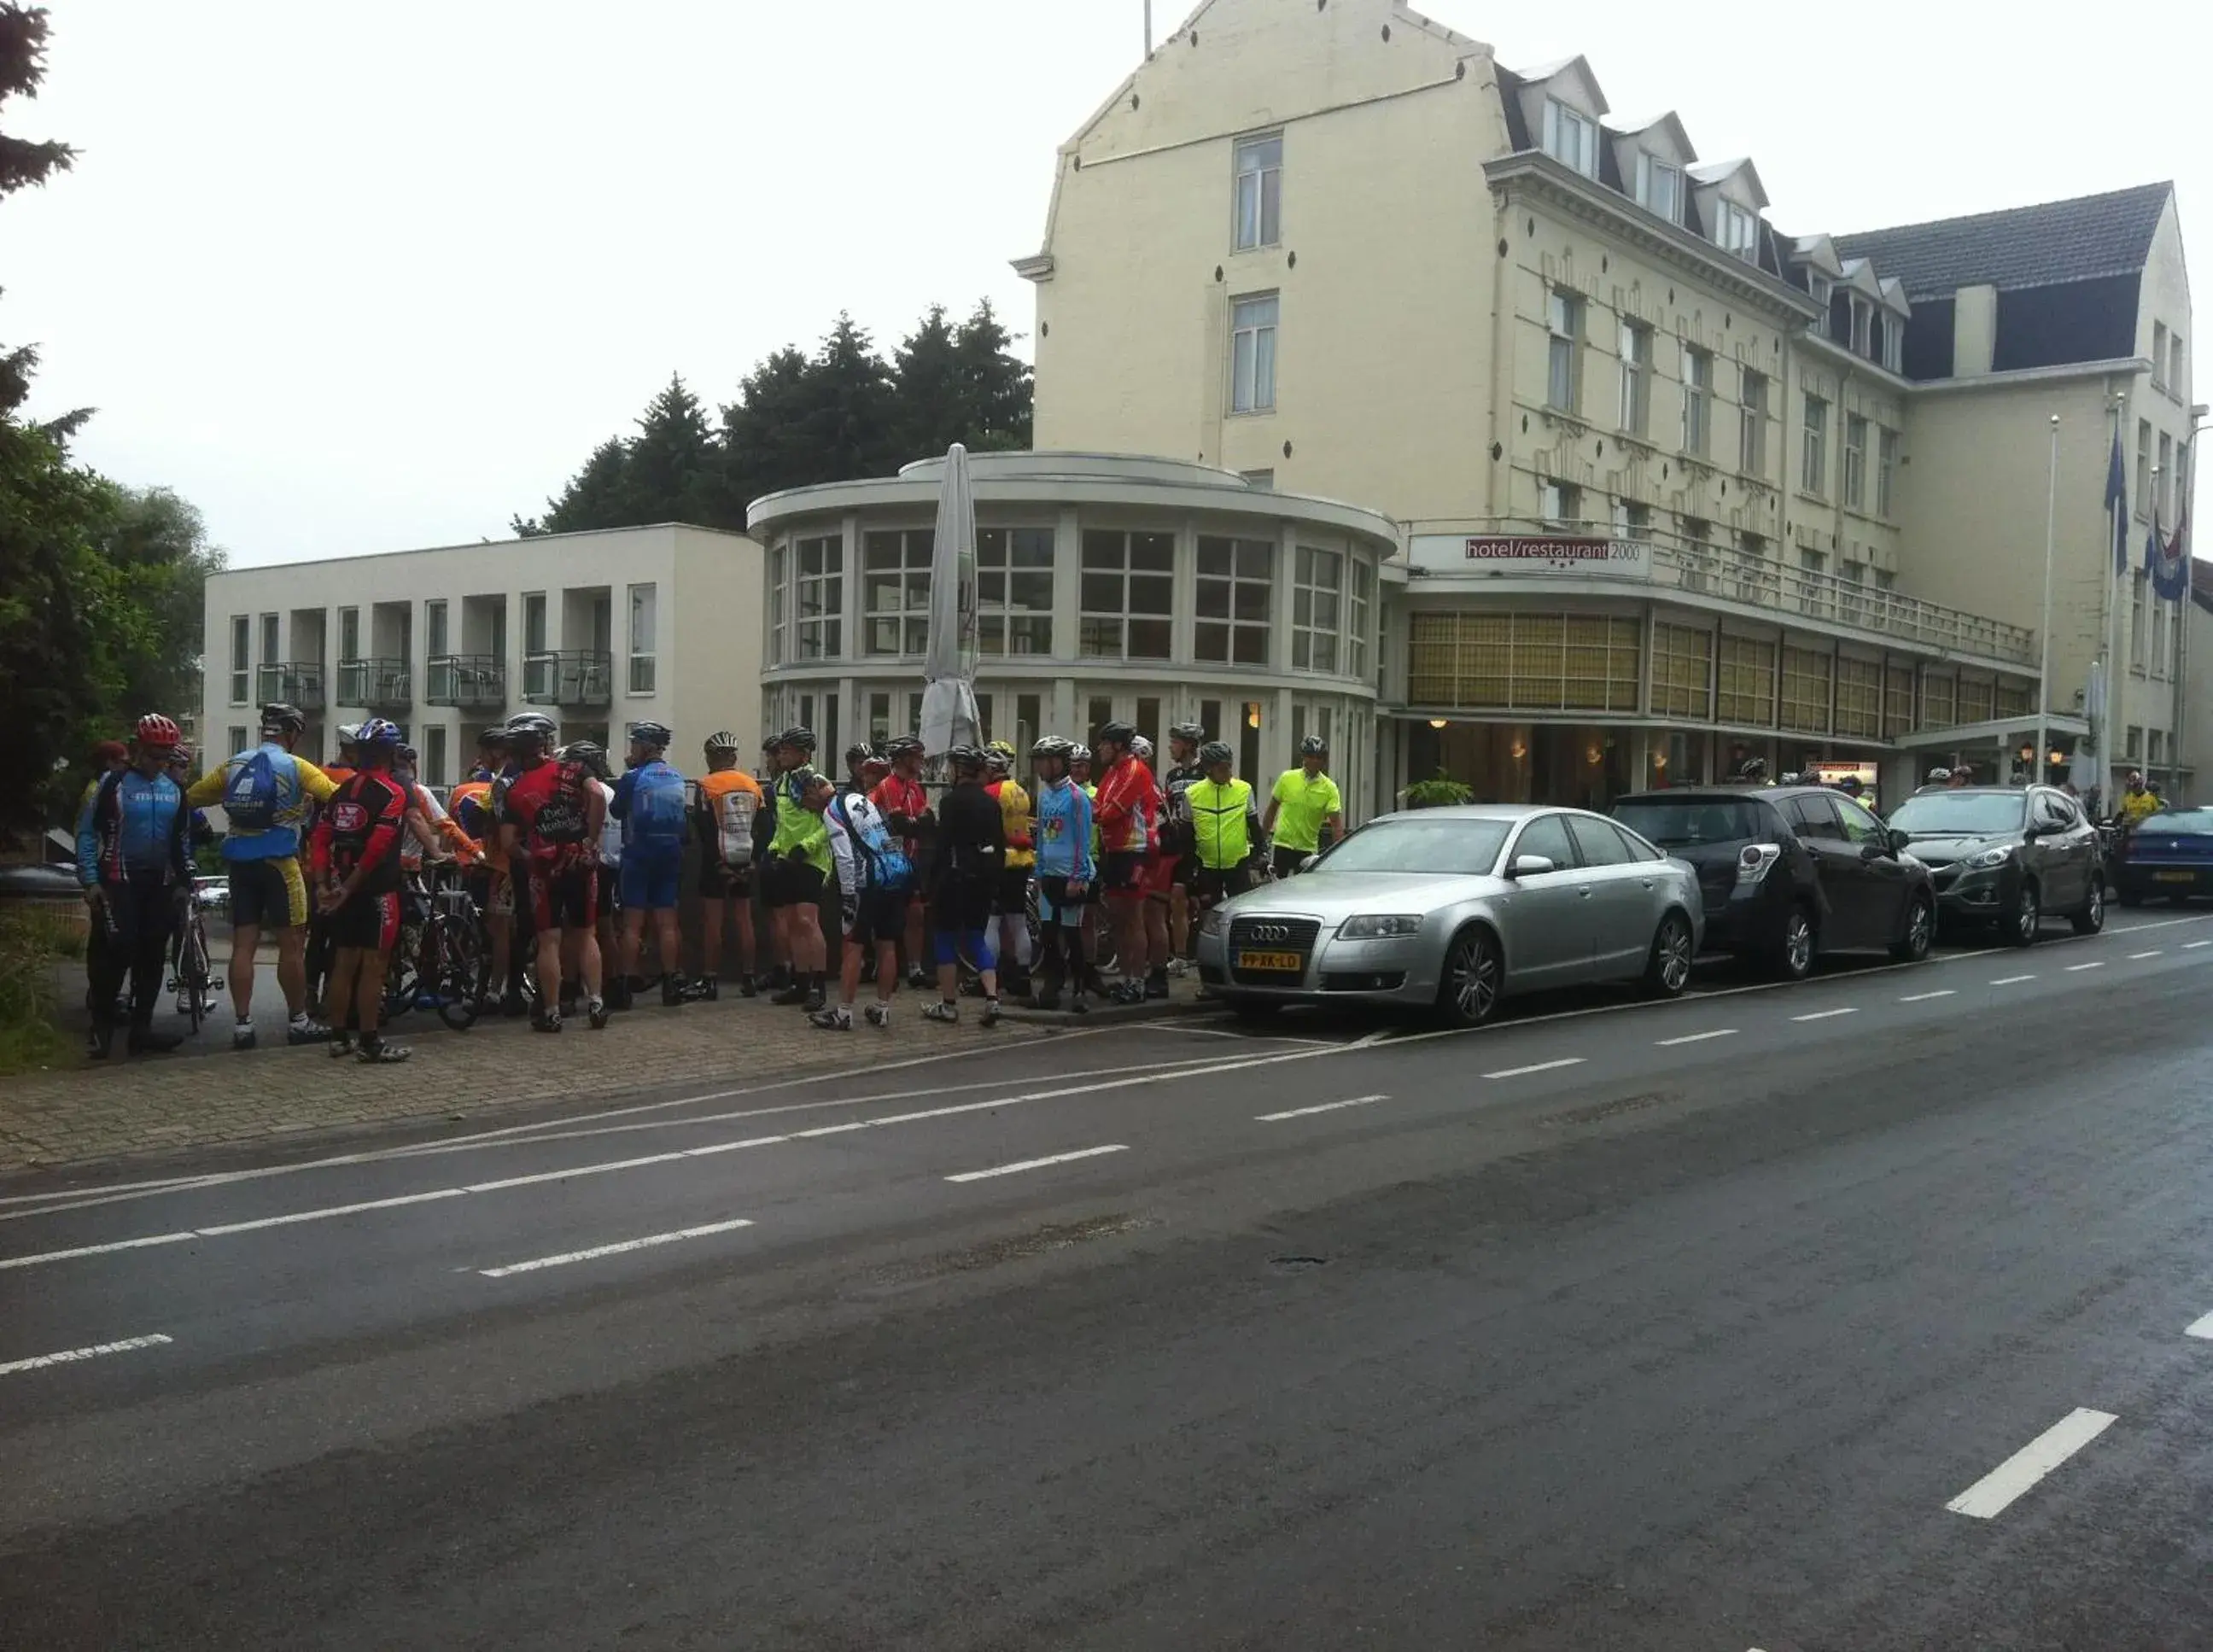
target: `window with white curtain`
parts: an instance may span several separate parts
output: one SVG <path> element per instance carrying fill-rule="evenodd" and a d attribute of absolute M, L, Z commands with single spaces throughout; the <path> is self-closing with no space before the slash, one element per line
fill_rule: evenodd
<path fill-rule="evenodd" d="M 1283 143 L 1281 132 L 1241 139 L 1235 145 L 1234 244 L 1236 250 L 1247 250 L 1279 244 Z"/>
<path fill-rule="evenodd" d="M 1241 413 L 1271 411 L 1275 405 L 1277 338 L 1279 305 L 1276 294 L 1237 299 L 1232 306 L 1232 411 Z"/>

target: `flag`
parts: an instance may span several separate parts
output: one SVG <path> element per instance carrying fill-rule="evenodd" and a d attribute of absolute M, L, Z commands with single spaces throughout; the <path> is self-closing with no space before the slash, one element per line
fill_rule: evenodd
<path fill-rule="evenodd" d="M 2127 502 L 2126 478 L 2119 435 L 2117 429 L 2112 441 L 2104 503 L 2108 509 L 2114 571 L 2117 575 L 2125 570 L 2128 559 L 2126 538 Z"/>
<path fill-rule="evenodd" d="M 2187 509 L 2186 502 L 2173 535 L 2162 543 L 2155 518 L 2146 548 L 2146 566 L 2155 594 L 2163 600 L 2179 601 L 2189 588 L 2189 567 L 2186 545 Z"/>

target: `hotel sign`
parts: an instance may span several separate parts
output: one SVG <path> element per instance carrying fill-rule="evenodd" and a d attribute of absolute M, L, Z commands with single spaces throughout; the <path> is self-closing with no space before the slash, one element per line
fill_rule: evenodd
<path fill-rule="evenodd" d="M 1435 574 L 1514 577 L 1578 575 L 1610 579 L 1649 580 L 1651 559 L 1650 546 L 1644 542 L 1589 538 L 1528 536 L 1416 534 L 1410 545 L 1410 564 Z"/>

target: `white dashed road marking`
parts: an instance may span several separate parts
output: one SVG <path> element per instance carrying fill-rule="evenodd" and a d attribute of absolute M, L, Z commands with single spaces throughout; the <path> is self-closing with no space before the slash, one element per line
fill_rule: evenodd
<path fill-rule="evenodd" d="M 2034 979 L 2037 976 L 2033 972 L 2027 972 L 1992 979 L 1989 984 L 1994 986 L 2002 986 Z"/>
<path fill-rule="evenodd" d="M 1657 1040 L 1655 1047 L 1670 1047 L 1694 1043 L 1735 1034 L 1737 1028 L 1722 1028 Z"/>
<path fill-rule="evenodd" d="M 1482 1077 L 1492 1080 L 1509 1078 L 1560 1069 L 1582 1064 L 1586 1058 L 1568 1058 L 1484 1073 Z"/>
<path fill-rule="evenodd" d="M 1948 1511 L 1979 1519 L 1992 1519 L 2117 1421 L 2113 1414 L 2078 1407 L 1946 1505 Z"/>
<path fill-rule="evenodd" d="M 1109 1144 L 974 1171 L 949 1175 L 943 1179 L 949 1182 L 964 1183 L 1025 1172 L 1079 1160 L 1128 1150 L 1126 1144 Z"/>
<path fill-rule="evenodd" d="M 1379 1094 L 1362 1096 L 1264 1115 L 1256 1116 L 1256 1122 L 1276 1122 L 1387 1100 L 1389 1095 Z"/>
<path fill-rule="evenodd" d="M 2104 960 L 2099 960 L 2066 966 L 2066 972 L 2078 972 L 2106 966 Z"/>
<path fill-rule="evenodd" d="M 478 1271 L 483 1277 L 492 1279 L 638 1251 L 674 1242 L 737 1230 L 754 1225 L 749 1219 L 735 1219 L 606 1244 L 573 1252 Z"/>
<path fill-rule="evenodd" d="M 1844 1007 L 1790 1017 L 1794 1022 L 1808 1022 L 1846 1015 L 1858 1012 L 1856 1007 Z"/>
<path fill-rule="evenodd" d="M 2198 941 L 2184 943 L 2182 949 L 2186 950 L 2197 949 L 2209 946 L 2213 946 L 2213 941 Z"/>
<path fill-rule="evenodd" d="M 2128 954 L 2128 960 L 2132 961 L 2151 959 L 2162 955 L 2162 948 Z"/>
<path fill-rule="evenodd" d="M 0 1375 L 80 1362 L 133 1350 L 170 1344 L 173 1339 L 166 1334 L 151 1333 L 112 1342 L 0 1363 Z"/>
<path fill-rule="evenodd" d="M 1955 990 L 1946 989 L 1903 996 L 1897 1001 L 1900 1003 L 1917 1003 L 1955 995 Z"/>
<path fill-rule="evenodd" d="M 2193 1323 L 2186 1328 L 2185 1334 L 2191 1338 L 2213 1340 L 2213 1314 L 2210 1314 Z"/>

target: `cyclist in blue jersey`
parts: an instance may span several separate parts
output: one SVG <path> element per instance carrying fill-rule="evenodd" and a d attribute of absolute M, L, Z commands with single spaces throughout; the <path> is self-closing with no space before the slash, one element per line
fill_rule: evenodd
<path fill-rule="evenodd" d="M 656 722 L 639 722 L 630 728 L 629 766 L 615 783 L 610 814 L 621 823 L 622 845 L 619 866 L 620 921 L 619 968 L 613 996 L 616 1009 L 629 1009 L 636 991 L 646 984 L 637 972 L 644 926 L 649 915 L 654 924 L 661 962 L 662 1003 L 672 1008 L 685 1002 L 677 908 L 683 850 L 691 830 L 686 778 L 665 759 L 673 731 Z"/>
<path fill-rule="evenodd" d="M 252 1049 L 257 1041 L 251 1015 L 256 947 L 264 927 L 275 930 L 278 949 L 277 976 L 289 1010 L 288 1043 L 322 1042 L 330 1033 L 308 1014 L 305 943 L 308 902 L 300 861 L 312 808 L 331 798 L 337 787 L 322 770 L 294 753 L 307 724 L 303 712 L 278 702 L 261 709 L 260 743 L 204 775 L 186 793 L 188 807 L 222 806 L 229 826 L 221 850 L 229 872 L 233 948 L 228 978 L 235 1008 L 234 1049 Z"/>
<path fill-rule="evenodd" d="M 1077 748 L 1065 738 L 1048 735 L 1033 745 L 1031 755 L 1037 782 L 1034 797 L 1039 917 L 1042 954 L 1033 1008 L 1058 1010 L 1063 980 L 1073 978 L 1074 992 L 1070 1009 L 1079 1015 L 1087 1011 L 1087 977 L 1082 943 L 1084 916 L 1097 899 L 1097 869 L 1093 852 L 1093 812 L 1090 796 L 1070 777 L 1070 760 Z"/>

